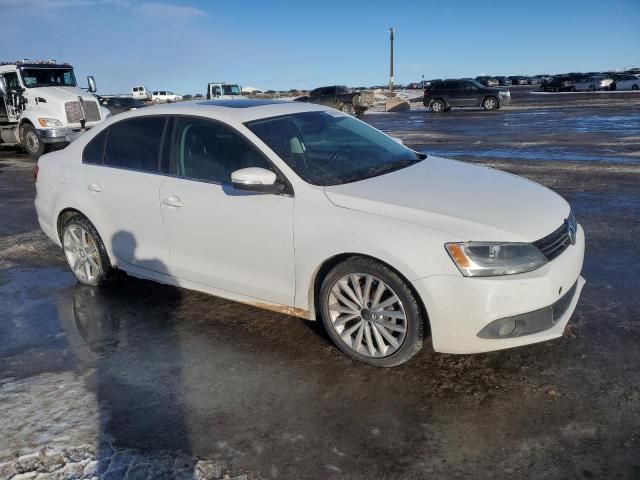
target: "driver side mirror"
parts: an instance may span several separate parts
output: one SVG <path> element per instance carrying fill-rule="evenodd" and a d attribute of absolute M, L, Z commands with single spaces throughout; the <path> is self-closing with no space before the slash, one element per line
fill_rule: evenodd
<path fill-rule="evenodd" d="M 93 76 L 89 76 L 87 77 L 88 87 L 88 92 L 93 93 L 97 92 L 97 88 L 95 80 Z"/>
<path fill-rule="evenodd" d="M 278 181 L 277 175 L 273 172 L 263 168 L 253 167 L 236 170 L 231 175 L 231 183 L 235 189 L 259 193 L 272 194 L 276 194 L 281 193 L 284 189 L 284 185 Z"/>

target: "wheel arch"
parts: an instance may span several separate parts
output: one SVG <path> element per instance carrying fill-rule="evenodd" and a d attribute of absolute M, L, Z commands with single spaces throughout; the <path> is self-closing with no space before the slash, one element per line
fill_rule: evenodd
<path fill-rule="evenodd" d="M 100 233 L 96 224 L 87 214 L 80 210 L 76 208 L 72 207 L 66 207 L 59 212 L 57 216 L 56 223 L 56 231 L 61 242 L 62 240 L 63 228 L 65 223 L 73 216 L 81 216 L 87 219 L 91 223 L 98 233 L 102 240 L 102 236 Z"/>
<path fill-rule="evenodd" d="M 371 255 L 354 252 L 347 252 L 338 254 L 328 258 L 314 271 L 310 284 L 308 293 L 309 299 L 310 315 L 310 319 L 317 320 L 320 311 L 319 298 L 320 289 L 323 280 L 332 268 L 348 259 L 356 257 L 369 259 L 377 262 L 387 267 L 400 277 L 401 280 L 405 283 L 416 299 L 425 323 L 425 335 L 429 334 L 431 329 L 428 312 L 423 300 L 413 285 L 401 271 L 384 261 Z"/>

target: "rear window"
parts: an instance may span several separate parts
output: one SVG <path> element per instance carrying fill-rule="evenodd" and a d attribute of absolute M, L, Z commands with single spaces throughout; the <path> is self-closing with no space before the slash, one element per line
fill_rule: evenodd
<path fill-rule="evenodd" d="M 124 120 L 115 124 L 110 127 L 104 156 L 104 165 L 118 168 L 122 168 L 154 173 L 159 172 L 159 158 L 160 146 L 166 118 L 158 116 L 152 117 L 142 117 Z"/>

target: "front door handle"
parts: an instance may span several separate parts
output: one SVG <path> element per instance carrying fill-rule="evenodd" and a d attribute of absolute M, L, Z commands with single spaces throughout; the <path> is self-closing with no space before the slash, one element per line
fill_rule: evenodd
<path fill-rule="evenodd" d="M 170 196 L 162 200 L 162 203 L 166 205 L 171 207 L 178 208 L 182 207 L 183 205 L 179 197 L 175 196 Z"/>
<path fill-rule="evenodd" d="M 96 183 L 92 183 L 88 185 L 88 189 L 92 192 L 96 193 L 100 193 L 102 191 L 100 186 Z"/>

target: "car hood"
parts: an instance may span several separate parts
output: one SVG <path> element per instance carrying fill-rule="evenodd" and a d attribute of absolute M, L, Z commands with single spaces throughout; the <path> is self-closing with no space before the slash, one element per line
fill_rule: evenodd
<path fill-rule="evenodd" d="M 458 161 L 430 156 L 417 164 L 401 170 L 369 179 L 342 185 L 325 187 L 325 193 L 331 202 L 337 206 L 417 224 L 452 234 L 458 240 L 481 241 L 529 242 L 540 239 L 558 228 L 569 215 L 570 207 L 564 199 L 554 192 L 536 183 L 502 171 Z"/>

